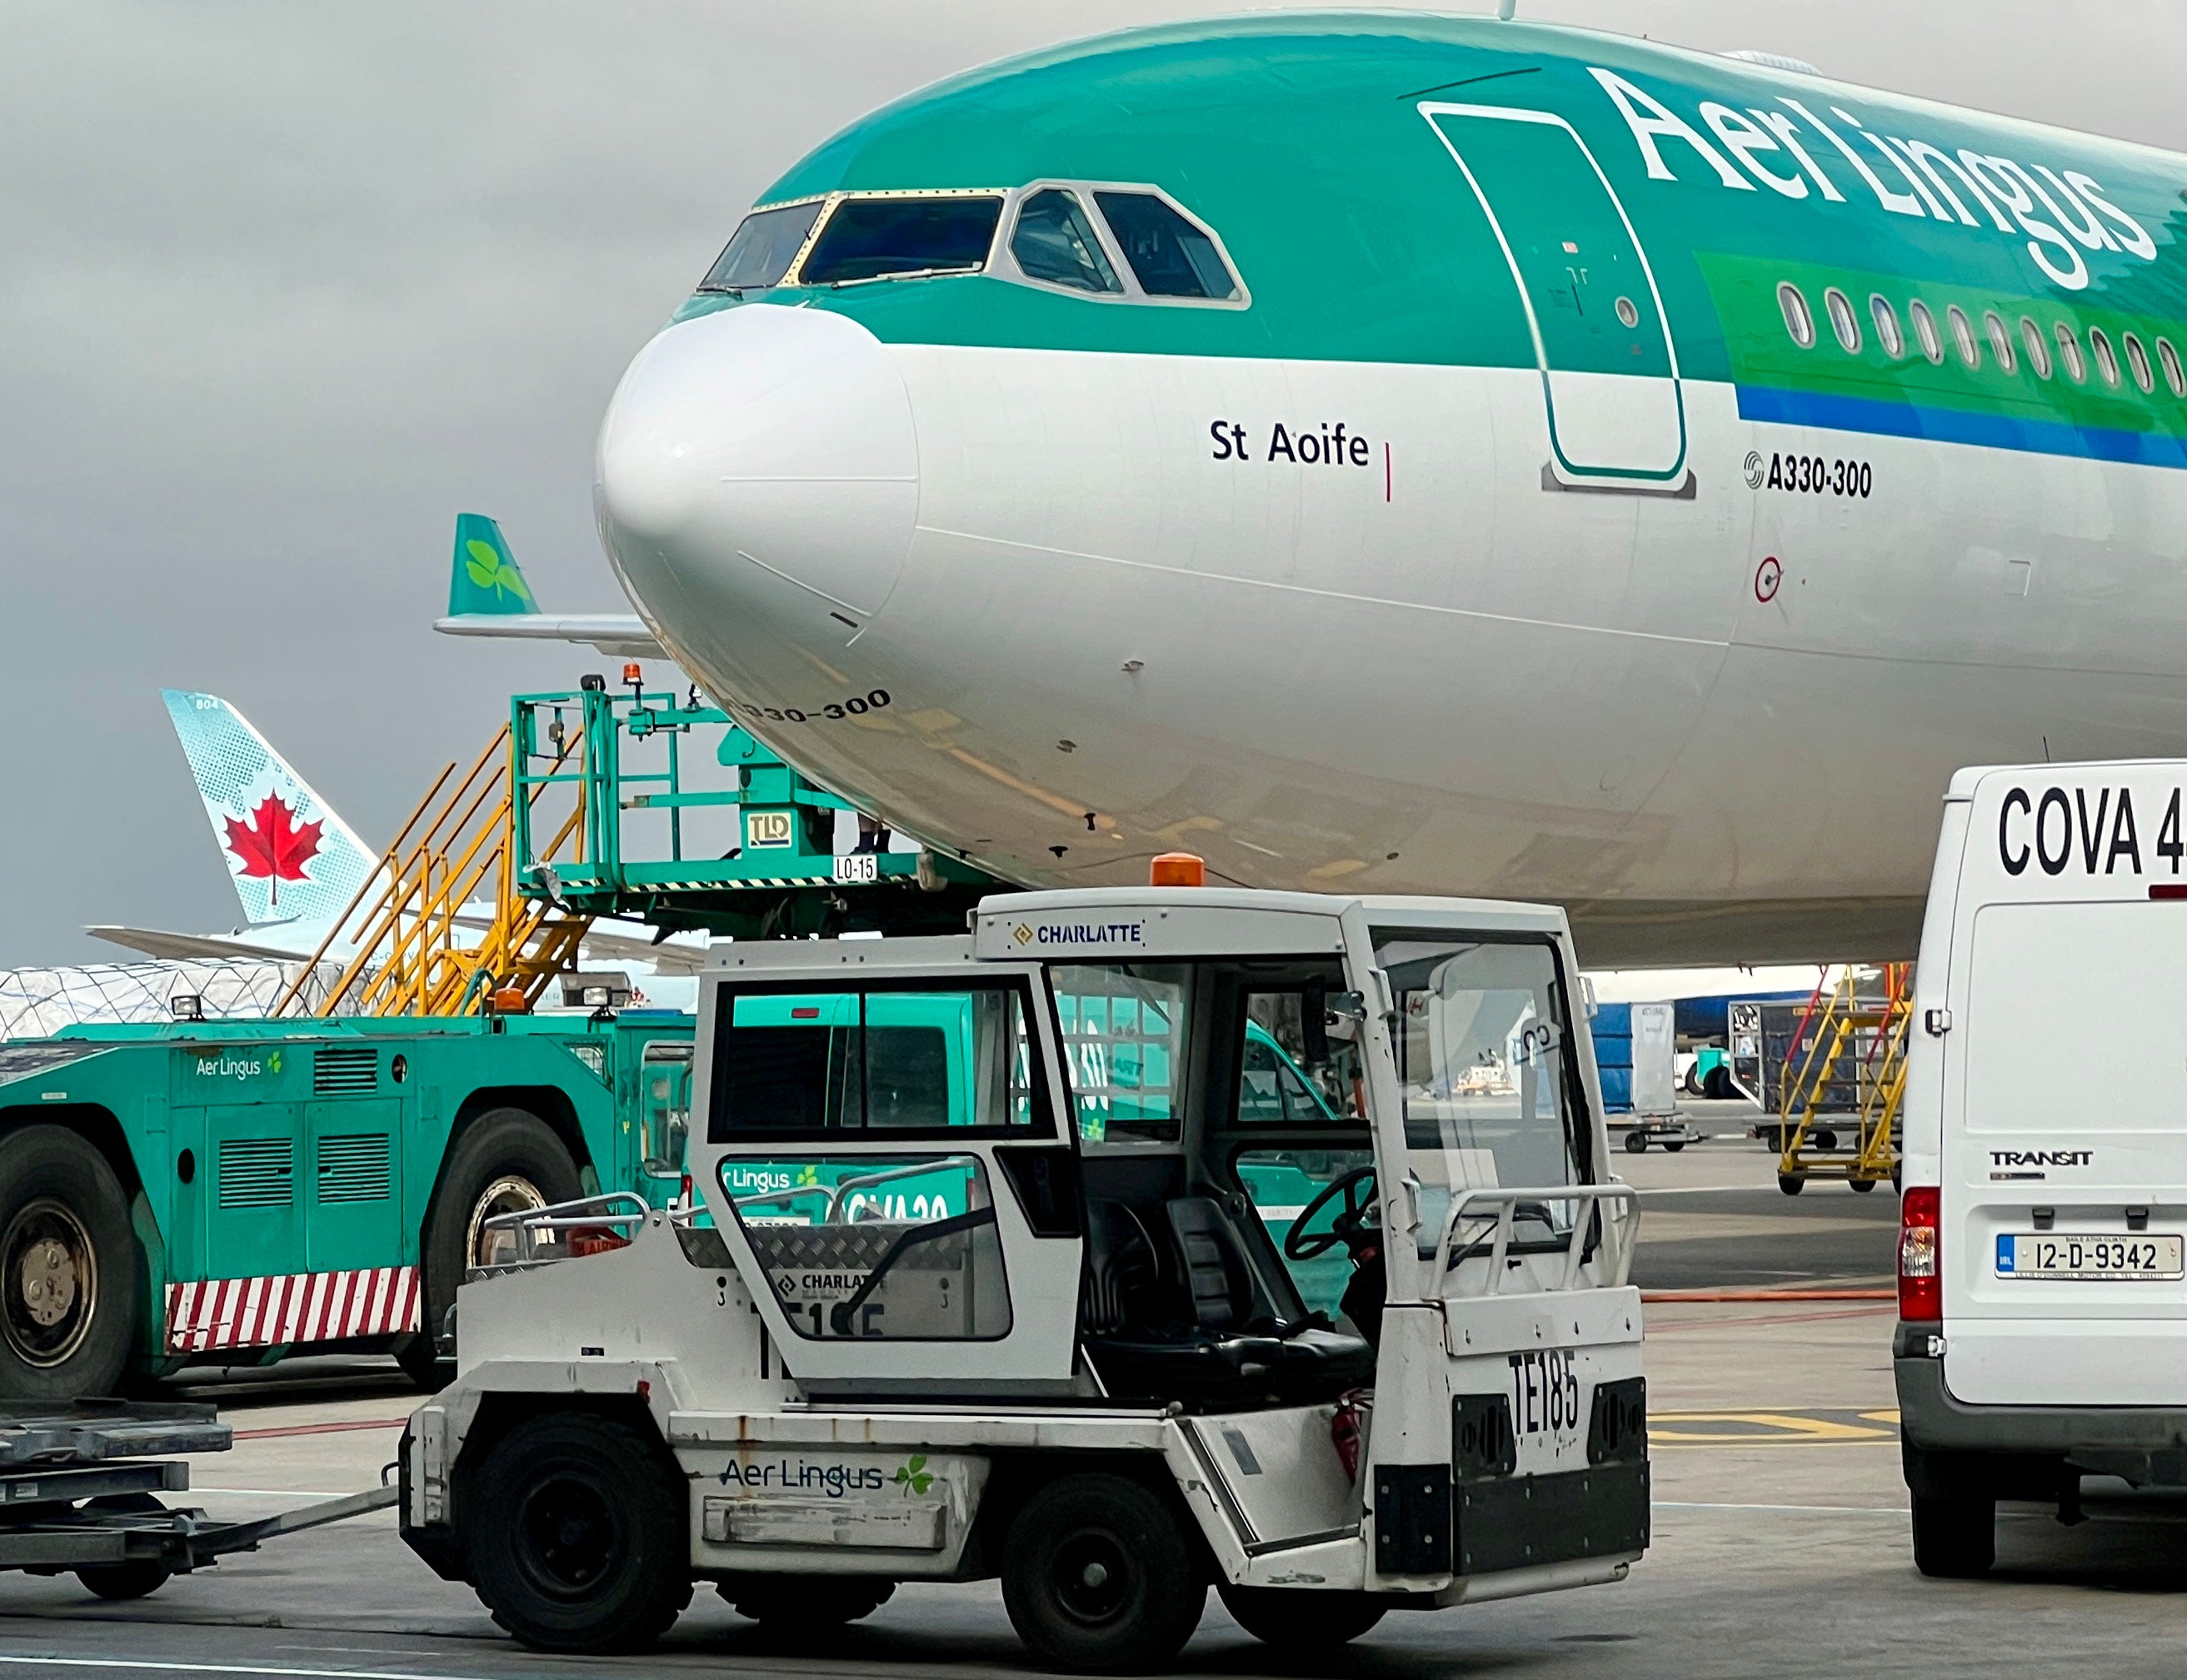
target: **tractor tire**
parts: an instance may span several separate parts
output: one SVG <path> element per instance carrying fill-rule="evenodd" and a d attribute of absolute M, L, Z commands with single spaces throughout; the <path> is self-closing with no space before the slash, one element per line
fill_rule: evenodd
<path fill-rule="evenodd" d="M 562 1141 L 543 1121 L 525 1109 L 499 1108 L 481 1114 L 466 1126 L 449 1150 L 426 1216 L 421 1242 L 423 1314 L 419 1334 L 396 1351 L 398 1363 L 421 1386 L 430 1391 L 453 1374 L 452 1367 L 439 1358 L 437 1340 L 458 1288 L 479 1259 L 480 1225 L 493 1214 L 572 1200 L 582 1194 L 578 1168 Z"/>
<path fill-rule="evenodd" d="M 1648 1147 L 1646 1135 L 1637 1126 L 1626 1132 L 1622 1145 L 1628 1153 L 1644 1154 Z"/>
<path fill-rule="evenodd" d="M 0 1136 L 0 1402 L 59 1402 L 115 1393 L 132 1350 L 138 1308 L 140 1259 L 125 1194 L 112 1167 L 91 1142 L 64 1127 L 40 1122 Z"/>
<path fill-rule="evenodd" d="M 729 1576 L 717 1583 L 717 1593 L 739 1615 L 772 1629 L 809 1632 L 846 1626 L 873 1614 L 892 1596 L 896 1583 L 889 1579 L 840 1575 L 806 1576 L 771 1572 Z"/>
<path fill-rule="evenodd" d="M 1853 1192 L 1862 1194 L 1871 1193 L 1875 1188 L 1877 1181 L 1872 1178 L 1856 1178 L 1849 1180 L 1850 1188 Z"/>
<path fill-rule="evenodd" d="M 1781 1193 L 1788 1196 L 1797 1196 L 1803 1191 L 1806 1183 L 1805 1177 L 1798 1174 L 1780 1172 L 1778 1176 L 1778 1185 Z"/>
<path fill-rule="evenodd" d="M 1218 1596 L 1233 1619 L 1256 1638 L 1279 1649 L 1326 1653 L 1364 1635 L 1380 1621 L 1387 1605 L 1379 1599 L 1365 1593 L 1248 1587 L 1218 1582 Z"/>
<path fill-rule="evenodd" d="M 1703 1079 L 1703 1093 L 1708 1098 L 1718 1100 L 1729 1100 L 1740 1094 L 1734 1089 L 1729 1069 L 1720 1065 L 1711 1069 Z"/>
<path fill-rule="evenodd" d="M 593 1655 L 637 1652 L 648 1648 L 672 1625 L 690 1599 L 687 1491 L 657 1442 L 617 1420 L 591 1413 L 566 1412 L 536 1415 L 516 1424 L 490 1450 L 468 1494 L 465 1548 L 477 1593 L 497 1621 L 522 1643 L 537 1649 Z"/>
<path fill-rule="evenodd" d="M 1037 1660 L 1051 1668 L 1084 1673 L 1133 1674 L 1167 1667 L 1189 1638 L 1204 1611 L 1207 1587 L 1200 1558 L 1174 1509 L 1143 1483 L 1110 1473 L 1085 1473 L 1065 1476 L 1038 1490 L 1020 1509 L 1009 1531 L 1002 1570 L 1002 1590 L 1011 1622 Z"/>

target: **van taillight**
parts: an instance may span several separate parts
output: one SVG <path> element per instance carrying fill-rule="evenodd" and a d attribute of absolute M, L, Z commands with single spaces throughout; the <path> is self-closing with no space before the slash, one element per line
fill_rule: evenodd
<path fill-rule="evenodd" d="M 1941 1322 L 1942 1317 L 1940 1243 L 1940 1190 L 1934 1187 L 1911 1187 L 1903 1190 L 1901 1200 L 1902 1218 L 1898 1264 L 1898 1313 L 1903 1321 L 1919 1323 Z"/>

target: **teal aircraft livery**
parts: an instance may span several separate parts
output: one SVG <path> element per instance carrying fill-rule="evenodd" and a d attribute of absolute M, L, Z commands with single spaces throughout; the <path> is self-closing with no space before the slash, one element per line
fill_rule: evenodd
<path fill-rule="evenodd" d="M 1960 764 L 2179 752 L 2187 744 L 2186 160 L 2162 152 L 1837 82 L 1800 68 L 1487 18 L 1268 14 L 1123 32 L 976 70 L 873 113 L 790 168 L 622 380 L 600 434 L 597 506 L 611 559 L 653 634 L 771 746 L 899 829 L 1026 884 L 1143 879 L 1148 855 L 1185 845 L 1224 878 L 1256 885 L 1542 897 L 1566 903 L 1592 963 L 1912 954 L 1942 789 Z"/>

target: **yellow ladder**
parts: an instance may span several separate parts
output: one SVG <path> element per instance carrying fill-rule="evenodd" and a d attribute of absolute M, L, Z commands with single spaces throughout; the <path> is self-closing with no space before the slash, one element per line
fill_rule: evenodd
<path fill-rule="evenodd" d="M 504 725 L 459 779 L 455 761 L 446 766 L 419 802 L 375 869 L 273 1009 L 276 1015 L 306 1013 L 303 980 L 327 960 L 341 965 L 318 1014 L 436 1015 L 529 1009 L 558 975 L 574 967 L 592 919 L 525 896 L 515 889 L 513 789 L 517 786 L 510 728 Z M 552 830 L 533 810 L 531 834 L 553 836 L 536 857 L 551 863 L 580 853 L 584 829 L 582 784 L 569 782 L 571 809 Z M 558 762 L 582 751 L 580 730 L 558 744 Z M 534 806 L 547 787 L 535 784 L 526 795 Z"/>
<path fill-rule="evenodd" d="M 1844 1178 L 1856 1191 L 1871 1191 L 1877 1183 L 1895 1179 L 1897 1170 L 1899 1115 L 1905 1087 L 1908 1031 L 1911 1016 L 1911 964 L 1886 964 L 1881 972 L 1881 997 L 1863 994 L 1859 971 L 1848 964 L 1825 1003 L 1820 984 L 1788 1048 L 1779 1095 L 1779 1188 L 1796 1195 L 1812 1178 Z M 1855 1132 L 1850 1154 L 1839 1153 L 1831 1115 L 1849 1114 Z"/>

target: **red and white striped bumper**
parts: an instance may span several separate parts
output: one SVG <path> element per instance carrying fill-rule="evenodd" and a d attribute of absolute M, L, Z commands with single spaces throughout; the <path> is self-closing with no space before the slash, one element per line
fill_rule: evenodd
<path fill-rule="evenodd" d="M 279 1346 L 416 1331 L 421 1314 L 419 1274 L 414 1265 L 329 1273 L 213 1280 L 167 1284 L 166 1346 L 171 1352 L 192 1352 L 234 1347 Z"/>

